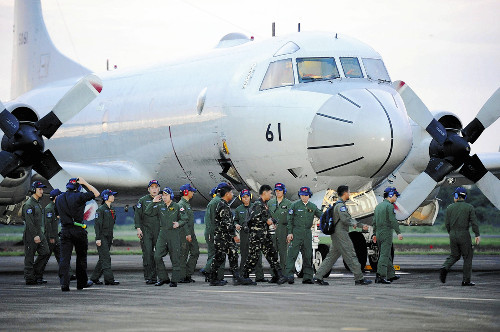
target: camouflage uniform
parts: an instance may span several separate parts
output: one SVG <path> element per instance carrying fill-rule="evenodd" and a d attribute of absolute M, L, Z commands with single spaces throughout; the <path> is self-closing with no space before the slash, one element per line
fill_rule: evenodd
<path fill-rule="evenodd" d="M 246 261 L 248 257 L 249 249 L 249 244 L 250 230 L 247 223 L 247 216 L 251 207 L 251 203 L 248 207 L 243 204 L 235 209 L 235 213 L 234 220 L 235 224 L 239 224 L 241 226 L 240 237 L 240 252 L 241 258 L 240 269 L 242 276 L 244 273 L 244 266 Z M 259 258 L 255 269 L 256 279 L 264 279 L 264 274 L 262 264 L 262 257 L 261 253 L 258 253 Z"/>
<path fill-rule="evenodd" d="M 229 259 L 230 269 L 235 278 L 239 278 L 238 265 L 238 252 L 237 246 L 233 239 L 236 235 L 236 229 L 233 220 L 231 210 L 228 204 L 225 200 L 221 199 L 217 204 L 214 215 L 214 240 L 215 254 L 210 267 L 210 278 L 212 282 L 218 280 L 218 272 L 220 266 L 224 264 L 227 254 Z"/>
<path fill-rule="evenodd" d="M 265 256 L 271 267 L 278 276 L 282 276 L 281 268 L 278 262 L 278 257 L 277 252 L 274 247 L 271 235 L 268 231 L 267 221 L 272 217 L 266 203 L 261 198 L 252 205 L 250 213 L 250 219 L 247 226 L 250 228 L 249 243 L 249 251 L 247 259 L 244 266 L 244 278 L 248 278 L 249 274 L 254 270 L 261 253 Z"/>

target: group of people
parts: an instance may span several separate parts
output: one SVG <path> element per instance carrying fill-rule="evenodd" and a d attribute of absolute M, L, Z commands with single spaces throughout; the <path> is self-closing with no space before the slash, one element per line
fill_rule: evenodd
<path fill-rule="evenodd" d="M 224 182 L 213 188 L 205 214 L 205 238 L 208 250 L 207 264 L 201 271 L 211 286 L 222 286 L 227 283 L 224 279 L 224 266 L 227 255 L 234 285 L 254 285 L 261 282 L 294 284 L 296 256 L 301 252 L 303 265 L 303 284 L 329 285 L 324 278 L 341 255 L 353 274 L 356 285 L 367 285 L 373 282 L 364 277 L 351 240 L 348 234 L 350 226 L 368 228 L 351 217 L 346 204 L 350 197 L 349 187 L 342 185 L 337 190 L 338 200 L 331 208 L 334 227 L 330 249 L 315 275 L 312 265 L 312 228 L 315 217 L 321 217 L 322 211 L 308 199 L 313 195 L 309 187 L 301 187 L 298 192 L 299 200 L 293 202 L 286 198 L 287 189 L 283 183 L 276 183 L 274 187 L 262 185 L 259 190 L 259 198 L 252 202 L 252 193 L 246 188 L 237 194 L 242 203 L 232 212 L 230 205 L 234 197 L 232 185 Z M 66 186 L 67 191 L 63 193 L 57 188 L 50 192 L 50 202 L 44 209 L 40 203 L 45 185 L 38 180 L 33 183 L 30 190 L 31 196 L 23 206 L 25 255 L 24 275 L 27 286 L 47 283 L 43 278 L 45 266 L 53 251 L 58 262 L 61 291 L 69 291 L 71 254 L 74 246 L 77 255 L 76 264 L 77 289 L 87 288 L 95 284 L 119 285 L 112 272 L 110 252 L 116 215 L 112 204 L 117 193 L 107 188 L 101 193 L 82 178 L 71 178 Z M 180 201 L 174 202 L 174 191 L 168 187 L 161 189 L 158 180 L 150 180 L 148 187 L 148 194 L 140 198 L 135 208 L 134 223 L 142 250 L 145 283 L 157 286 L 168 284 L 174 288 L 179 283 L 191 283 L 200 252 L 194 228 L 194 215 L 190 202 L 197 190 L 188 183 L 180 187 Z M 472 248 L 468 231 L 471 224 L 478 245 L 480 238 L 473 206 L 465 202 L 466 190 L 460 187 L 455 191 L 455 203 L 447 207 L 446 226 L 450 236 L 451 254 L 440 270 L 440 280 L 444 283 L 449 269 L 462 255 L 465 260 L 463 286 L 471 286 Z M 398 235 L 399 240 L 403 240 L 395 214 L 395 202 L 400 195 L 395 187 L 387 187 L 384 192 L 384 200 L 375 208 L 373 221 L 374 242 L 378 244 L 380 252 L 375 283 L 388 284 L 399 279 L 394 270 L 391 255 L 393 231 Z M 99 260 L 89 280 L 86 272 L 88 243 L 86 227 L 83 220 L 85 203 L 100 196 L 103 204 L 97 209 L 95 220 L 96 245 L 99 255 Z M 262 255 L 270 263 L 272 279 L 268 280 L 263 276 Z M 172 278 L 168 275 L 163 259 L 168 253 L 172 264 Z M 255 281 L 249 278 L 255 272 Z M 58 223 L 63 227 L 58 233 Z M 87 192 L 80 192 L 83 185 Z M 98 280 L 104 275 L 104 282 Z"/>

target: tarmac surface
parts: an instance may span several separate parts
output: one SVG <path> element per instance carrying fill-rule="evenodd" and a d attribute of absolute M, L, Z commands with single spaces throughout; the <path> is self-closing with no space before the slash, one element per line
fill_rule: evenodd
<path fill-rule="evenodd" d="M 358 331 L 500 331 L 500 293 L 500 256 L 475 256 L 473 263 L 473 281 L 478 284 L 474 287 L 462 287 L 461 260 L 451 270 L 445 285 L 438 281 L 438 270 L 446 255 L 396 255 L 395 264 L 401 265 L 401 279 L 390 285 L 355 286 L 352 275 L 345 270 L 341 261 L 337 262 L 329 278 L 330 286 L 304 285 L 296 277 L 294 285 L 260 283 L 256 286 L 233 286 L 228 275 L 228 286 L 212 288 L 197 271 L 194 284 L 181 284 L 176 288 L 151 286 L 144 283 L 141 257 L 136 255 L 121 256 L 113 255 L 112 262 L 115 277 L 122 283 L 117 286 L 96 286 L 80 291 L 76 291 L 76 283 L 72 282 L 70 292 L 62 293 L 58 284 L 56 263 L 54 257 L 50 259 L 44 278 L 49 282 L 42 286 L 25 286 L 22 272 L 24 257 L 0 257 L 0 331 L 31 331 L 35 330 L 58 331 L 101 331 L 108 330 L 131 331 Z M 97 256 L 89 256 L 89 275 L 97 262 Z M 201 255 L 196 269 L 204 266 L 207 256 Z M 374 273 L 366 273 L 366 278 L 374 280 Z M 170 268 L 168 257 L 165 264 Z"/>

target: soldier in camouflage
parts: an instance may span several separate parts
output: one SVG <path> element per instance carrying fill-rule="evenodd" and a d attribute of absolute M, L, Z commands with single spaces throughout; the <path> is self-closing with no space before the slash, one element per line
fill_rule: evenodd
<path fill-rule="evenodd" d="M 235 285 L 239 285 L 241 280 L 238 269 L 238 254 L 236 242 L 237 244 L 240 240 L 236 235 L 236 230 L 237 228 L 234 223 L 232 213 L 228 203 L 232 200 L 233 196 L 232 188 L 229 184 L 219 185 L 219 194 L 221 198 L 220 202 L 217 204 L 214 215 L 214 240 L 215 254 L 210 267 L 210 286 L 224 286 L 225 284 L 222 280 L 218 278 L 218 271 L 221 265 L 224 264 L 227 254 L 229 259 L 230 269 L 233 275 L 233 281 Z"/>
<path fill-rule="evenodd" d="M 278 262 L 278 255 L 273 244 L 272 236 L 268 230 L 274 230 L 275 226 L 268 208 L 267 203 L 270 199 L 272 195 L 272 188 L 268 185 L 263 185 L 259 190 L 260 199 L 252 205 L 248 225 L 250 229 L 249 242 L 249 250 L 248 257 L 244 266 L 244 284 L 257 284 L 248 279 L 249 275 L 255 268 L 261 253 L 265 256 L 276 276 L 278 277 L 277 284 L 282 284 L 286 282 L 287 278 L 283 276 L 282 270 Z"/>

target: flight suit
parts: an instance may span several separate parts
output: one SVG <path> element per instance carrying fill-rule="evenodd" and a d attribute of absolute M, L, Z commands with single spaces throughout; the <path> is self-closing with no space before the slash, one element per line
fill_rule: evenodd
<path fill-rule="evenodd" d="M 247 217 L 252 204 L 248 206 L 242 204 L 236 208 L 234 212 L 234 223 L 241 226 L 240 235 L 240 256 L 241 254 L 240 270 L 241 274 L 244 274 L 244 266 L 246 261 L 248 257 L 249 249 L 249 237 L 250 231 L 249 227 L 247 223 L 248 222 Z M 257 263 L 255 267 L 255 271 L 256 279 L 264 279 L 264 274 L 262 264 L 262 255 L 263 254 L 259 253 Z"/>
<path fill-rule="evenodd" d="M 353 218 L 352 218 L 343 200 L 339 199 L 336 203 L 333 209 L 333 220 L 335 224 L 335 232 L 329 236 L 331 236 L 331 243 L 329 252 L 316 272 L 316 278 L 322 280 L 326 273 L 331 270 L 332 267 L 341 255 L 342 256 L 347 265 L 354 275 L 355 281 L 363 280 L 364 278 L 354 247 L 349 235 L 349 226 L 355 226 L 359 223 Z"/>
<path fill-rule="evenodd" d="M 287 226 L 288 222 L 287 221 L 288 212 L 291 207 L 292 203 L 289 199 L 283 198 L 281 202 L 278 203 L 277 198 L 272 198 L 267 204 L 272 217 L 276 223 L 276 227 L 275 236 L 273 237 L 273 241 L 278 252 L 279 256 L 279 260 L 282 270 L 285 270 L 286 266 L 286 261 L 288 245 L 286 240 L 288 235 Z"/>
<path fill-rule="evenodd" d="M 214 237 L 215 222 L 214 218 L 215 214 L 215 210 L 218 204 L 221 200 L 221 196 L 217 194 L 208 204 L 205 213 L 204 218 L 205 230 L 204 234 L 207 246 L 208 255 L 207 262 L 205 268 L 205 272 L 209 274 L 211 273 L 211 265 L 215 254 Z M 218 279 L 220 280 L 224 278 L 224 272 L 225 264 L 222 264 L 218 272 Z"/>
<path fill-rule="evenodd" d="M 250 228 L 249 241 L 249 248 L 248 257 L 244 265 L 244 278 L 248 278 L 249 274 L 254 270 L 260 257 L 264 255 L 269 263 L 276 276 L 282 276 L 281 268 L 278 262 L 278 255 L 273 243 L 271 235 L 268 230 L 268 226 L 267 222 L 271 217 L 267 204 L 261 198 L 250 207 L 250 217 L 248 223 L 248 227 Z"/>
<path fill-rule="evenodd" d="M 113 230 L 116 219 L 116 213 L 113 208 L 104 203 L 97 209 L 95 219 L 95 240 L 101 240 L 101 245 L 96 247 L 99 255 L 99 259 L 92 274 L 91 280 L 97 281 L 103 274 L 104 276 L 105 283 L 112 283 L 114 280 L 114 276 L 111 267 L 110 249 L 113 241 Z"/>
<path fill-rule="evenodd" d="M 24 205 L 22 211 L 25 224 L 25 228 L 23 238 L 25 248 L 24 271 L 24 276 L 26 283 L 35 284 L 37 280 L 42 279 L 45 267 L 50 257 L 50 253 L 47 241 L 43 233 L 43 227 L 44 211 L 39 201 L 32 197 L 30 197 Z M 40 236 L 40 243 L 36 244 L 34 241 L 35 236 Z M 35 253 L 39 253 L 35 261 Z"/>
<path fill-rule="evenodd" d="M 187 223 L 182 227 L 180 231 L 181 251 L 181 259 L 180 263 L 181 271 L 181 278 L 190 278 L 194 273 L 196 266 L 196 264 L 200 254 L 199 246 L 194 229 L 194 213 L 189 202 L 182 197 L 178 203 L 182 212 L 186 213 L 187 217 Z M 186 237 L 186 236 L 191 235 L 191 242 L 186 241 Z"/>
<path fill-rule="evenodd" d="M 145 209 L 145 213 L 151 216 L 158 216 L 160 223 L 160 230 L 156 244 L 156 248 L 154 256 L 158 278 L 161 281 L 167 281 L 169 278 L 165 265 L 163 261 L 163 257 L 169 254 L 172 265 L 172 282 L 179 282 L 182 277 L 180 271 L 180 252 L 181 248 L 180 237 L 180 229 L 187 221 L 187 215 L 184 211 L 180 211 L 180 207 L 178 203 L 172 201 L 168 207 L 163 201 L 156 203 L 152 201 Z M 174 221 L 179 223 L 179 227 L 174 229 L 173 226 Z"/>
<path fill-rule="evenodd" d="M 234 238 L 236 235 L 236 228 L 233 221 L 233 217 L 228 203 L 225 200 L 221 199 L 217 204 L 214 214 L 214 240 L 215 254 L 211 264 L 210 281 L 213 282 L 222 279 L 218 277 L 219 268 L 224 265 L 227 253 L 228 257 L 231 272 L 235 278 L 239 278 L 238 263 L 238 252 L 236 243 L 234 242 Z"/>
<path fill-rule="evenodd" d="M 44 223 L 45 225 L 44 234 L 48 244 L 49 252 L 49 258 L 53 252 L 57 262 L 59 265 L 60 259 L 60 242 L 58 232 L 59 234 L 58 228 L 59 220 L 55 212 L 55 202 L 50 202 L 45 208 L 45 218 Z M 54 240 L 54 243 L 51 243 L 50 240 Z"/>
<path fill-rule="evenodd" d="M 460 200 L 448 206 L 445 217 L 445 225 L 450 237 L 450 247 L 451 253 L 442 266 L 448 271 L 460 258 L 461 255 L 464 259 L 463 270 L 463 282 L 471 282 L 473 250 L 469 230 L 470 225 L 476 237 L 480 237 L 479 228 L 477 222 L 477 218 L 473 206 L 461 200 Z"/>
<path fill-rule="evenodd" d="M 144 274 L 145 280 L 156 280 L 157 272 L 155 262 L 155 247 L 160 230 L 160 223 L 157 215 L 152 215 L 145 212 L 146 207 L 153 201 L 153 197 L 149 194 L 148 194 L 140 198 L 135 208 L 134 218 L 135 228 L 140 228 L 143 234 L 143 238 L 141 240 L 141 248 L 143 252 L 143 258 Z"/>
<path fill-rule="evenodd" d="M 391 255 L 391 251 L 393 240 L 393 230 L 399 235 L 401 232 L 395 214 L 394 205 L 385 198 L 381 203 L 378 204 L 374 211 L 373 231 L 376 237 L 380 252 L 377 269 L 377 274 L 383 279 L 390 279 L 396 277 Z"/>
<path fill-rule="evenodd" d="M 313 226 L 314 216 L 321 217 L 322 213 L 313 202 L 309 202 L 305 205 L 300 199 L 292 204 L 287 216 L 287 228 L 288 234 L 293 234 L 293 239 L 290 244 L 288 250 L 286 262 L 286 274 L 289 278 L 293 278 L 295 262 L 300 250 L 303 260 L 303 269 L 304 273 L 303 280 L 312 280 L 313 276 L 312 259 L 312 236 L 311 227 Z"/>

